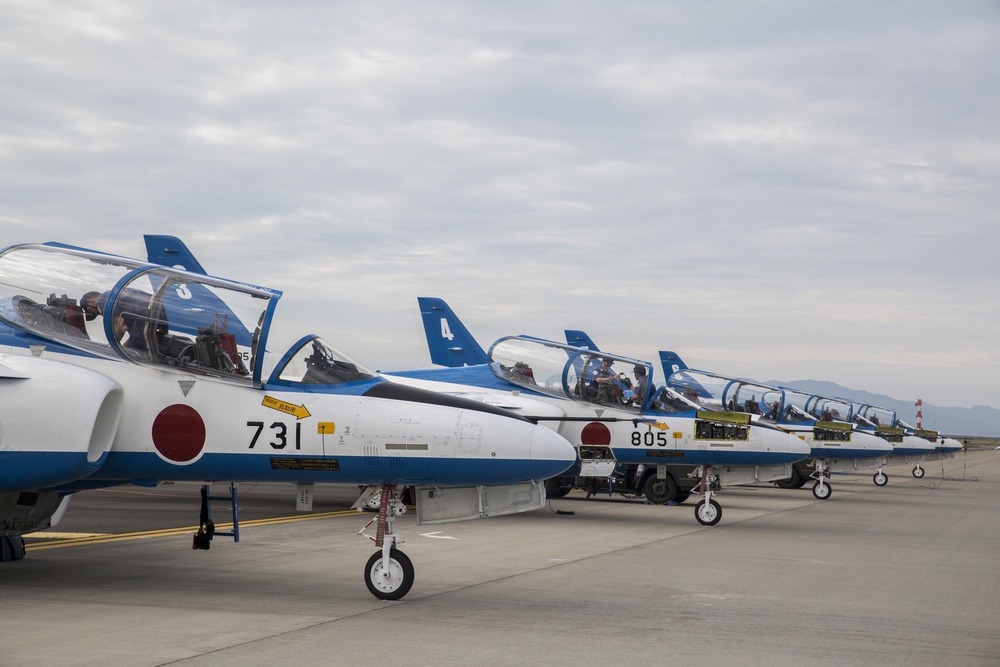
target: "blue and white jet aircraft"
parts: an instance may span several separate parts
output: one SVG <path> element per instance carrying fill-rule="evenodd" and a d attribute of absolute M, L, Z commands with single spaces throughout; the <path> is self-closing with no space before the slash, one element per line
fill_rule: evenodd
<path fill-rule="evenodd" d="M 460 385 L 473 385 L 502 396 L 504 401 L 527 395 L 546 401 L 552 408 L 542 415 L 522 410 L 524 416 L 550 424 L 579 449 L 579 476 L 610 478 L 619 464 L 643 464 L 647 472 L 641 487 L 653 491 L 657 483 L 673 482 L 666 464 L 687 464 L 696 467 L 700 483 L 693 492 L 705 496 L 695 507 L 695 517 L 702 525 L 713 525 L 721 519 L 721 508 L 712 495 L 722 485 L 786 477 L 790 464 L 808 454 L 808 449 L 796 438 L 770 425 L 752 425 L 748 416 L 702 410 L 666 388 L 654 389 L 652 363 L 527 336 L 510 336 L 499 339 L 485 353 L 444 300 L 420 296 L 418 301 L 433 363 L 447 368 L 391 373 L 396 380 L 450 382 Z M 647 382 L 630 385 L 622 371 L 641 369 Z"/>
<path fill-rule="evenodd" d="M 754 422 L 773 423 L 802 439 L 810 448 L 809 457 L 794 464 L 791 477 L 777 484 L 785 488 L 799 488 L 810 478 L 816 480 L 811 490 L 816 499 L 825 500 L 831 496 L 832 490 L 828 480 L 830 472 L 844 472 L 862 469 L 876 469 L 873 479 L 876 485 L 883 486 L 888 479 L 882 471 L 883 459 L 893 453 L 893 447 L 884 439 L 855 427 L 852 423 L 851 402 L 808 394 L 791 389 L 689 368 L 675 352 L 661 351 L 660 358 L 669 385 L 703 406 L 751 415 Z"/>
<path fill-rule="evenodd" d="M 868 404 L 855 403 L 851 406 L 856 427 L 865 432 L 874 434 L 884 439 L 892 445 L 893 451 L 889 463 L 915 464 L 911 474 L 918 479 L 924 477 L 925 473 L 921 463 L 928 460 L 941 460 L 947 458 L 954 458 L 955 454 L 962 449 L 962 445 L 955 439 L 942 437 L 937 431 L 917 429 L 898 418 L 895 410 Z"/>
<path fill-rule="evenodd" d="M 5 407 L 0 430 L 0 535 L 10 540 L 56 525 L 76 491 L 129 483 L 151 486 L 165 480 L 231 483 L 235 525 L 235 482 L 335 483 L 367 486 L 358 504 L 378 511 L 374 536 L 362 531 L 378 548 L 364 568 L 365 581 L 373 596 L 399 600 L 415 581 L 412 562 L 397 546 L 402 541 L 391 525 L 407 509 L 399 499 L 403 485 L 417 487 L 417 511 L 430 498 L 472 497 L 498 499 L 496 514 L 543 507 L 542 480 L 561 472 L 577 460 L 575 449 L 554 431 L 490 405 L 392 383 L 343 354 L 315 335 L 304 336 L 282 355 L 265 351 L 280 291 L 55 243 L 15 245 L 0 251 L 0 396 Z M 205 486 L 202 491 L 202 526 L 195 538 L 195 548 L 207 549 L 214 533 Z M 455 519 L 446 506 L 437 520 Z"/>

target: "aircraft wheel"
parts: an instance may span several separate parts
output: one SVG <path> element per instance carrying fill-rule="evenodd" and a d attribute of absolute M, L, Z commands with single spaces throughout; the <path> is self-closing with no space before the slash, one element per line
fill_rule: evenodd
<path fill-rule="evenodd" d="M 828 484 L 817 481 L 812 488 L 812 492 L 815 498 L 821 500 L 826 500 L 832 495 L 832 487 Z"/>
<path fill-rule="evenodd" d="M 544 481 L 545 487 L 546 497 L 551 499 L 565 497 L 572 489 L 571 485 L 562 484 L 560 478 L 551 478 Z"/>
<path fill-rule="evenodd" d="M 0 536 L 0 562 L 22 560 L 26 554 L 24 539 L 20 536 Z"/>
<path fill-rule="evenodd" d="M 707 502 L 703 500 L 698 503 L 695 508 L 695 517 L 700 524 L 707 526 L 715 526 L 721 519 L 722 511 L 720 505 L 714 499 Z"/>
<path fill-rule="evenodd" d="M 654 474 L 647 477 L 643 487 L 643 493 L 645 497 L 650 503 L 659 505 L 666 504 L 677 497 L 677 485 L 673 478 L 669 475 L 663 479 L 658 479 Z"/>
<path fill-rule="evenodd" d="M 365 581 L 370 592 L 377 598 L 384 600 L 398 600 L 405 596 L 412 586 L 415 577 L 414 568 L 411 561 L 402 551 L 391 548 L 388 566 L 388 576 L 385 576 L 386 567 L 383 563 L 382 550 L 375 552 L 369 559 L 365 568 Z"/>
<path fill-rule="evenodd" d="M 923 478 L 925 474 L 924 469 L 919 466 L 915 466 L 911 474 L 916 478 Z"/>
<path fill-rule="evenodd" d="M 785 489 L 801 488 L 802 484 L 803 484 L 802 477 L 798 471 L 793 465 L 791 476 L 785 479 L 775 481 L 774 483 L 777 487 Z"/>
<path fill-rule="evenodd" d="M 874 484 L 881 487 L 886 485 L 888 481 L 888 477 L 882 472 L 877 472 L 873 477 Z"/>

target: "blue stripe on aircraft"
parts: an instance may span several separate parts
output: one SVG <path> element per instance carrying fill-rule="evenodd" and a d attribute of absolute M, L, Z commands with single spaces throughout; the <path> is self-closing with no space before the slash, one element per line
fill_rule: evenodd
<path fill-rule="evenodd" d="M 810 451 L 809 458 L 832 459 L 866 459 L 879 457 L 888 455 L 888 452 L 880 450 L 846 448 L 836 447 L 817 447 L 813 446 Z"/>
<path fill-rule="evenodd" d="M 2 451 L 0 455 L 0 493 L 14 491 L 37 489 L 43 486 L 50 486 L 71 481 L 90 474 L 99 469 L 99 465 L 88 463 L 86 452 L 24 452 Z"/>
<path fill-rule="evenodd" d="M 611 448 L 619 463 L 654 465 L 660 464 L 715 465 L 754 466 L 769 466 L 795 462 L 802 459 L 802 454 L 782 452 L 751 452 L 739 450 L 689 450 L 648 447 Z"/>
<path fill-rule="evenodd" d="M 898 445 L 894 445 L 892 449 L 891 455 L 896 456 L 916 456 L 928 454 L 937 451 L 925 448 L 909 447 Z"/>
<path fill-rule="evenodd" d="M 275 450 L 259 454 L 206 454 L 194 463 L 182 466 L 168 463 L 154 453 L 111 453 L 99 471 L 82 481 L 87 484 L 105 481 L 137 480 L 208 481 L 368 484 L 391 483 L 409 485 L 469 486 L 474 484 L 489 485 L 516 483 L 525 480 L 525 470 L 546 470 L 549 477 L 565 467 L 565 461 L 552 462 L 518 459 L 484 459 L 382 455 L 378 457 L 325 455 L 306 455 Z"/>

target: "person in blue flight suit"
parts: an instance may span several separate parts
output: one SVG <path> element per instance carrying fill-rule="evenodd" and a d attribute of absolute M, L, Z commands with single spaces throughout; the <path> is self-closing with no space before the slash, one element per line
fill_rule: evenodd
<path fill-rule="evenodd" d="M 151 295 L 137 289 L 125 288 L 117 295 L 112 316 L 112 327 L 116 341 L 121 342 L 127 332 L 128 337 L 122 347 L 140 353 L 148 353 L 145 337 L 145 327 L 148 320 L 148 313 Z M 98 316 L 104 314 L 110 291 L 100 293 L 91 291 L 82 296 L 80 303 L 88 321 L 92 321 Z"/>
<path fill-rule="evenodd" d="M 590 372 L 588 395 L 600 401 L 611 402 L 614 395 L 614 383 L 617 378 L 617 375 L 612 368 L 613 359 L 605 357 L 601 359 L 601 363 L 599 367 L 593 368 Z"/>
<path fill-rule="evenodd" d="M 633 369 L 633 374 L 635 378 L 635 382 L 632 389 L 633 393 L 632 397 L 628 401 L 628 403 L 635 406 L 641 406 L 646 396 L 648 381 L 646 367 L 641 365 L 635 365 Z"/>

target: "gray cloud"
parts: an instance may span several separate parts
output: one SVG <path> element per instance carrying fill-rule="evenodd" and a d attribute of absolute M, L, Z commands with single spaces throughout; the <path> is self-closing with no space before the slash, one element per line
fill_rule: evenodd
<path fill-rule="evenodd" d="M 290 339 L 313 329 L 372 366 L 387 369 L 427 364 L 414 302 L 418 294 L 450 299 L 485 341 L 517 331 L 555 337 L 567 326 L 583 327 L 627 355 L 648 356 L 671 346 L 705 368 L 766 378 L 814 378 L 939 404 L 1000 404 L 997 289 L 998 77 L 1000 11 L 994 3 L 839 3 L 835 10 L 776 1 L 745 3 L 433 3 L 377 2 L 346 6 L 321 3 L 18 3 L 0 7 L 0 225 L 8 243 L 52 239 L 128 254 L 141 254 L 141 232 L 173 232 L 185 238 L 214 273 L 285 289 L 284 325 Z"/>

